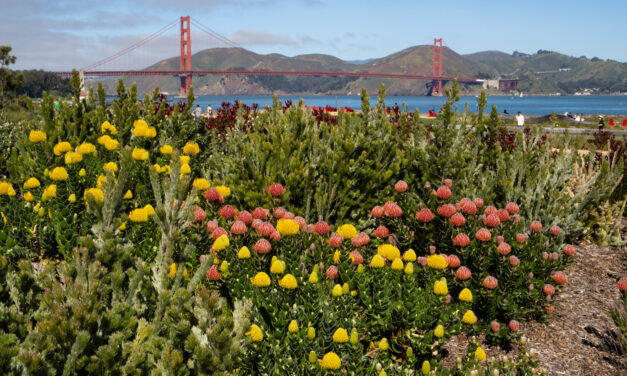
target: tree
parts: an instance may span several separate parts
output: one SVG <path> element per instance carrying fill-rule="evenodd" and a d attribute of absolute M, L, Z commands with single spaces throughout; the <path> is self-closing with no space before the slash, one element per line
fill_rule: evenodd
<path fill-rule="evenodd" d="M 0 46 L 0 108 L 4 108 L 7 97 L 14 97 L 16 90 L 24 84 L 24 78 L 23 74 L 11 71 L 8 67 L 10 64 L 14 64 L 16 60 L 16 56 L 10 54 L 12 48 L 9 46 Z"/>

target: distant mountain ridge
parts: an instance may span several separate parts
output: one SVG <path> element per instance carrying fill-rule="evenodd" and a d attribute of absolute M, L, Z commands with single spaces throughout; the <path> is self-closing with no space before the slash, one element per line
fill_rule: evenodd
<path fill-rule="evenodd" d="M 491 79 L 504 78 L 520 79 L 519 90 L 529 94 L 572 94 L 587 90 L 592 93 L 606 93 L 627 92 L 627 63 L 581 57 L 575 58 L 555 52 L 541 50 L 534 54 L 514 53 L 510 55 L 499 51 L 485 51 L 462 55 L 443 46 L 444 76 Z M 381 58 L 352 61 L 344 61 L 334 56 L 321 54 L 309 54 L 290 57 L 275 53 L 264 55 L 240 48 L 218 48 L 199 51 L 192 56 L 192 70 L 271 70 L 294 71 L 366 71 L 372 73 L 388 73 L 432 75 L 433 45 L 422 45 L 411 47 Z M 425 95 L 428 91 L 427 82 L 423 80 L 407 80 L 355 77 L 273 76 L 194 76 L 193 83 L 195 94 L 201 95 L 306 94 L 344 95 L 348 93 L 359 94 L 364 87 L 370 93 L 375 93 L 383 82 L 389 95 Z M 142 93 L 152 91 L 156 85 L 163 91 L 178 93 L 179 81 L 178 77 L 136 77 L 137 88 Z M 149 66 L 144 70 L 178 70 L 180 57 L 173 57 Z M 460 85 L 463 94 L 477 94 L 481 89 L 481 85 Z M 104 83 L 109 92 L 115 88 L 115 80 L 105 80 Z M 497 89 L 490 89 L 489 94 L 498 94 Z"/>

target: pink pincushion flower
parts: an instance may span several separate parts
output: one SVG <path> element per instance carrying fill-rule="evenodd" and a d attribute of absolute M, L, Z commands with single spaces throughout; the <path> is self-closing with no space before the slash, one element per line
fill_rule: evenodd
<path fill-rule="evenodd" d="M 575 246 L 568 244 L 564 246 L 563 251 L 567 256 L 574 256 L 576 252 Z"/>
<path fill-rule="evenodd" d="M 621 291 L 627 291 L 627 279 L 626 277 L 622 277 L 617 283 L 617 288 Z"/>
<path fill-rule="evenodd" d="M 427 223 L 434 219 L 434 214 L 428 209 L 424 208 L 417 212 L 416 217 L 419 221 L 423 223 Z"/>
<path fill-rule="evenodd" d="M 220 280 L 222 276 L 218 269 L 217 265 L 212 265 L 210 269 L 207 271 L 206 276 L 209 279 L 213 281 L 215 281 Z"/>
<path fill-rule="evenodd" d="M 402 214 L 402 210 L 399 205 L 394 202 L 390 201 L 389 201 L 384 204 L 384 212 L 388 217 L 395 218 L 400 217 Z"/>
<path fill-rule="evenodd" d="M 352 264 L 354 265 L 358 265 L 362 263 L 363 263 L 363 258 L 360 252 L 356 251 L 351 251 L 350 254 L 352 260 Z"/>
<path fill-rule="evenodd" d="M 533 221 L 530 226 L 530 227 L 533 232 L 537 232 L 541 231 L 543 226 L 542 226 L 541 222 L 537 221 Z"/>
<path fill-rule="evenodd" d="M 206 217 L 206 215 L 203 209 L 199 207 L 196 207 L 194 210 L 194 215 L 195 217 L 194 222 L 202 222 Z"/>
<path fill-rule="evenodd" d="M 230 219 L 235 217 L 237 213 L 236 209 L 233 206 L 229 205 L 224 205 L 224 206 L 220 208 L 218 212 L 219 216 L 226 219 Z"/>
<path fill-rule="evenodd" d="M 425 267 L 427 264 L 427 258 L 422 256 L 421 256 L 417 258 L 418 263 L 422 266 Z"/>
<path fill-rule="evenodd" d="M 491 330 L 494 332 L 498 332 L 500 329 L 500 324 L 496 321 L 492 321 L 491 324 Z"/>
<path fill-rule="evenodd" d="M 459 280 L 464 281 L 470 279 L 472 276 L 471 270 L 464 266 L 461 266 L 456 270 L 455 275 Z"/>
<path fill-rule="evenodd" d="M 362 232 L 360 232 L 356 237 L 351 239 L 351 244 L 356 247 L 360 247 L 366 245 L 370 242 L 370 238 L 366 233 Z"/>
<path fill-rule="evenodd" d="M 487 242 L 488 241 L 491 239 L 491 234 L 489 230 L 484 228 L 482 228 L 478 230 L 475 236 L 479 241 Z"/>
<path fill-rule="evenodd" d="M 498 211 L 497 210 L 494 206 L 490 205 L 491 206 L 487 206 L 484 210 L 484 212 L 483 214 L 487 216 L 492 215 L 496 215 Z"/>
<path fill-rule="evenodd" d="M 257 241 L 253 247 L 253 248 L 256 252 L 260 254 L 264 254 L 270 251 L 272 247 L 269 241 L 263 238 Z"/>
<path fill-rule="evenodd" d="M 438 207 L 437 212 L 440 216 L 447 218 L 453 215 L 456 211 L 456 209 L 454 205 L 450 204 L 445 204 Z"/>
<path fill-rule="evenodd" d="M 339 248 L 341 245 L 343 239 L 339 234 L 335 233 L 330 237 L 329 241 L 328 241 L 330 246 L 334 248 Z"/>
<path fill-rule="evenodd" d="M 470 244 L 470 241 L 469 236 L 463 233 L 459 233 L 454 237 L 453 242 L 456 246 L 463 247 L 464 247 Z"/>
<path fill-rule="evenodd" d="M 510 320 L 510 321 L 508 325 L 510 329 L 510 330 L 515 332 L 519 330 L 519 322 L 515 320 Z"/>
<path fill-rule="evenodd" d="M 247 227 L 245 223 L 242 221 L 238 220 L 233 223 L 233 224 L 230 229 L 231 233 L 234 234 L 239 235 L 243 234 L 247 231 Z"/>
<path fill-rule="evenodd" d="M 484 224 L 488 226 L 489 227 L 495 227 L 499 226 L 501 222 L 498 216 L 494 214 L 489 214 L 484 221 Z"/>
<path fill-rule="evenodd" d="M 550 229 L 551 234 L 555 236 L 559 235 L 561 231 L 561 228 L 558 226 L 552 226 Z"/>
<path fill-rule="evenodd" d="M 269 186 L 268 185 L 267 192 L 270 194 L 275 197 L 277 197 L 284 193 L 285 189 L 281 184 L 277 183 L 274 183 Z"/>
<path fill-rule="evenodd" d="M 483 199 L 481 198 L 475 198 L 473 201 L 473 202 L 477 208 L 483 207 L 484 203 Z"/>
<path fill-rule="evenodd" d="M 542 255 L 543 260 L 547 260 L 549 258 L 549 254 L 547 252 L 543 252 Z"/>
<path fill-rule="evenodd" d="M 276 219 L 280 219 L 285 217 L 284 216 L 287 214 L 287 210 L 282 207 L 276 207 L 275 209 L 274 207 L 273 215 Z"/>
<path fill-rule="evenodd" d="M 254 218 L 260 219 L 263 220 L 267 219 L 269 215 L 269 210 L 261 207 L 258 207 L 254 209 L 252 214 Z"/>
<path fill-rule="evenodd" d="M 339 271 L 337 267 L 338 266 L 332 265 L 326 270 L 326 274 L 327 278 L 332 280 L 338 277 Z"/>
<path fill-rule="evenodd" d="M 399 180 L 395 185 L 394 187 L 396 191 L 397 192 L 402 193 L 407 191 L 408 187 L 408 183 L 402 180 Z"/>
<path fill-rule="evenodd" d="M 374 235 L 382 239 L 383 239 L 389 236 L 390 232 L 389 231 L 385 226 L 381 225 L 374 231 Z"/>
<path fill-rule="evenodd" d="M 270 237 L 275 230 L 274 226 L 270 223 L 268 222 L 264 222 L 258 226 L 257 229 L 258 234 L 264 237 Z"/>
<path fill-rule="evenodd" d="M 217 188 L 210 188 L 204 192 L 203 197 L 209 201 L 210 202 L 214 202 L 223 203 L 224 199 L 222 195 L 215 189 Z"/>
<path fill-rule="evenodd" d="M 497 245 L 499 245 L 504 242 L 504 237 L 499 235 L 499 237 L 498 235 L 496 239 L 497 241 Z"/>
<path fill-rule="evenodd" d="M 550 284 L 545 284 L 543 288 L 543 291 L 545 294 L 550 296 L 555 294 L 555 287 Z"/>
<path fill-rule="evenodd" d="M 330 230 L 330 226 L 324 221 L 318 221 L 314 226 L 314 230 L 317 234 L 322 235 L 323 235 L 327 234 Z"/>
<path fill-rule="evenodd" d="M 513 220 L 514 224 L 518 224 L 520 222 L 521 218 L 521 216 L 517 214 L 513 216 Z"/>
<path fill-rule="evenodd" d="M 261 219 L 255 218 L 254 218 L 251 225 L 256 230 L 258 230 L 258 227 L 264 223 Z"/>
<path fill-rule="evenodd" d="M 484 287 L 491 290 L 495 289 L 498 285 L 498 280 L 495 278 L 491 276 L 489 276 L 485 278 L 483 282 Z"/>
<path fill-rule="evenodd" d="M 437 190 L 435 194 L 438 198 L 443 199 L 447 199 L 451 197 L 452 195 L 452 193 L 448 186 L 444 185 L 445 186 L 440 186 Z"/>
<path fill-rule="evenodd" d="M 227 231 L 223 228 L 221 227 L 219 227 L 215 229 L 211 234 L 212 239 L 215 240 L 219 238 L 220 236 L 225 235 L 229 236 L 228 235 Z"/>
<path fill-rule="evenodd" d="M 511 246 L 508 244 L 504 242 L 502 242 L 502 243 L 498 245 L 497 250 L 501 255 L 506 255 L 510 253 L 511 251 Z"/>
<path fill-rule="evenodd" d="M 460 213 L 456 213 L 449 218 L 449 222 L 454 226 L 460 227 L 465 225 L 466 221 L 464 216 Z"/>
<path fill-rule="evenodd" d="M 375 218 L 381 218 L 385 214 L 384 209 L 382 206 L 375 206 L 371 211 L 370 215 Z"/>
<path fill-rule="evenodd" d="M 449 255 L 446 259 L 449 267 L 454 268 L 456 268 L 460 266 L 461 262 L 457 255 Z"/>
<path fill-rule="evenodd" d="M 520 264 L 520 260 L 515 256 L 513 255 L 509 257 L 509 262 L 511 266 L 515 267 L 519 265 Z"/>
<path fill-rule="evenodd" d="M 295 214 L 289 211 L 288 210 L 282 218 L 287 219 L 293 219 L 295 218 Z"/>
<path fill-rule="evenodd" d="M 215 220 L 210 221 L 209 220 L 205 226 L 208 232 L 212 232 L 219 227 L 217 220 L 213 219 Z"/>
<path fill-rule="evenodd" d="M 275 241 L 277 241 L 281 239 L 281 234 L 276 230 L 274 230 L 270 235 L 270 240 Z"/>
<path fill-rule="evenodd" d="M 529 237 L 525 234 L 520 233 L 516 235 L 516 241 L 520 244 L 521 244 L 525 243 L 528 238 Z"/>
<path fill-rule="evenodd" d="M 515 214 L 519 212 L 519 207 L 516 203 L 510 202 L 506 205 L 506 206 L 505 210 L 509 212 L 511 214 Z"/>
<path fill-rule="evenodd" d="M 555 261 L 556 261 L 560 258 L 559 257 L 558 253 L 554 252 L 553 251 L 550 255 L 552 260 Z"/>
<path fill-rule="evenodd" d="M 510 215 L 509 214 L 506 210 L 502 209 L 500 209 L 497 211 L 497 215 L 500 221 L 502 222 L 506 222 L 510 219 Z"/>
<path fill-rule="evenodd" d="M 244 224 L 248 225 L 252 223 L 253 219 L 253 217 L 251 213 L 247 211 L 243 211 L 238 214 L 236 219 L 241 221 L 245 223 Z"/>
<path fill-rule="evenodd" d="M 299 229 L 302 231 L 305 231 L 307 227 L 306 220 L 301 216 L 297 216 L 293 218 L 295 222 L 299 225 Z"/>
<path fill-rule="evenodd" d="M 461 209 L 464 213 L 469 215 L 473 215 L 477 213 L 478 209 L 475 203 L 471 201 L 467 201 L 469 202 L 461 203 Z"/>
<path fill-rule="evenodd" d="M 560 285 L 564 285 L 568 283 L 568 279 L 565 273 L 560 271 L 557 271 L 552 277 L 552 278 L 555 282 L 556 283 Z"/>
<path fill-rule="evenodd" d="M 451 179 L 446 179 L 445 178 L 444 183 L 447 187 L 452 187 L 453 182 L 452 181 Z"/>

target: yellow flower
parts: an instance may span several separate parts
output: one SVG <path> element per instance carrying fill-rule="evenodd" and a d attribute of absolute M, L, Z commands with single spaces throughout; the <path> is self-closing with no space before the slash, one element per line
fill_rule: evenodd
<path fill-rule="evenodd" d="M 281 274 L 284 272 L 285 268 L 285 262 L 280 260 L 276 260 L 271 263 L 271 265 L 270 272 L 274 274 Z"/>
<path fill-rule="evenodd" d="M 24 197 L 25 200 L 31 202 L 29 201 L 33 201 L 35 199 L 34 195 L 30 192 L 26 192 L 23 197 Z"/>
<path fill-rule="evenodd" d="M 81 168 L 80 172 L 79 170 L 79 175 L 80 177 L 84 177 L 86 174 L 86 170 L 83 168 Z"/>
<path fill-rule="evenodd" d="M 308 279 L 308 282 L 311 283 L 317 283 L 319 280 L 318 273 L 315 271 L 311 273 Z"/>
<path fill-rule="evenodd" d="M 292 333 L 298 332 L 299 328 L 298 324 L 296 320 L 291 320 L 288 326 L 288 330 L 291 334 Z"/>
<path fill-rule="evenodd" d="M 185 164 L 181 165 L 181 174 L 189 174 L 191 173 L 191 169 L 189 165 L 188 164 Z"/>
<path fill-rule="evenodd" d="M 486 358 L 486 354 L 484 350 L 480 347 L 477 347 L 476 352 L 475 350 L 475 355 L 478 361 L 484 361 Z"/>
<path fill-rule="evenodd" d="M 7 191 L 7 195 L 10 197 L 12 197 L 16 196 L 16 192 L 13 187 L 12 184 L 9 184 Z"/>
<path fill-rule="evenodd" d="M 110 151 L 113 150 L 117 149 L 119 145 L 119 143 L 118 141 L 113 139 L 108 139 L 104 144 L 105 148 Z"/>
<path fill-rule="evenodd" d="M 404 269 L 404 265 L 400 257 L 395 259 L 394 260 L 391 265 L 391 268 L 394 270 L 399 270 L 399 271 Z"/>
<path fill-rule="evenodd" d="M 298 223 L 292 219 L 286 219 L 282 218 L 278 220 L 276 228 L 278 232 L 282 235 L 293 235 L 298 233 L 300 228 L 299 227 Z"/>
<path fill-rule="evenodd" d="M 370 266 L 374 268 L 382 268 L 385 264 L 385 262 L 382 256 L 378 254 L 376 254 L 372 259 L 370 263 Z"/>
<path fill-rule="evenodd" d="M 332 337 L 334 343 L 344 343 L 348 342 L 349 339 L 348 334 L 346 330 L 342 328 L 337 328 Z"/>
<path fill-rule="evenodd" d="M 215 240 L 212 246 L 213 250 L 220 251 L 228 247 L 230 244 L 228 236 L 225 234 L 223 234 Z"/>
<path fill-rule="evenodd" d="M 169 274 L 168 274 L 171 279 L 173 279 L 176 275 L 177 271 L 177 267 L 176 263 L 172 263 L 170 266 L 169 270 Z"/>
<path fill-rule="evenodd" d="M 427 265 L 432 268 L 437 269 L 442 269 L 447 268 L 448 264 L 445 258 L 441 255 L 437 254 L 438 255 L 431 255 L 427 257 Z"/>
<path fill-rule="evenodd" d="M 78 146 L 77 149 L 78 153 L 82 154 L 83 155 L 92 153 L 96 151 L 95 145 L 92 144 L 88 142 L 84 142 Z"/>
<path fill-rule="evenodd" d="M 125 230 L 126 230 L 126 222 L 123 222 L 117 229 L 122 231 Z"/>
<path fill-rule="evenodd" d="M 165 165 L 162 167 L 160 172 L 166 174 L 170 174 L 171 170 L 171 169 L 170 165 Z"/>
<path fill-rule="evenodd" d="M 13 190 L 12 184 L 7 182 L 0 182 L 0 195 L 8 195 L 9 193 L 9 191 Z"/>
<path fill-rule="evenodd" d="M 341 366 L 341 360 L 337 354 L 333 352 L 330 352 L 325 354 L 320 362 L 320 366 L 324 369 L 329 369 L 336 370 L 340 368 Z"/>
<path fill-rule="evenodd" d="M 337 297 L 341 296 L 343 291 L 342 290 L 342 286 L 338 284 L 335 284 L 332 290 L 332 296 Z"/>
<path fill-rule="evenodd" d="M 190 158 L 189 156 L 185 155 L 181 155 L 179 158 L 182 165 L 185 164 L 189 164 Z"/>
<path fill-rule="evenodd" d="M 445 278 L 442 278 L 434 283 L 434 292 L 438 295 L 447 295 L 448 293 L 447 282 Z"/>
<path fill-rule="evenodd" d="M 97 180 L 97 186 L 98 188 L 102 188 L 103 187 L 105 182 L 106 182 L 106 177 L 104 175 L 100 175 Z"/>
<path fill-rule="evenodd" d="M 338 227 L 337 232 L 343 239 L 351 239 L 357 236 L 358 234 L 356 229 L 353 225 L 349 224 L 345 224 Z"/>
<path fill-rule="evenodd" d="M 199 145 L 195 142 L 188 142 L 184 145 L 183 149 L 183 153 L 189 155 L 195 155 L 199 153 Z"/>
<path fill-rule="evenodd" d="M 459 300 L 466 302 L 472 302 L 473 298 L 471 291 L 467 288 L 464 288 L 459 294 L 458 296 Z"/>
<path fill-rule="evenodd" d="M 143 123 L 139 123 L 134 127 L 133 132 L 136 137 L 149 137 L 151 133 L 148 126 L 144 121 Z M 155 134 L 156 136 L 156 131 Z"/>
<path fill-rule="evenodd" d="M 250 331 L 246 332 L 245 335 L 250 335 L 252 339 L 253 342 L 261 342 L 263 339 L 263 334 L 260 328 L 260 327 L 255 324 L 254 323 L 251 327 Z"/>
<path fill-rule="evenodd" d="M 354 327 L 351 331 L 350 336 L 350 340 L 349 338 L 350 343 L 354 345 L 358 343 L 359 339 L 358 333 L 356 329 Z"/>
<path fill-rule="evenodd" d="M 382 338 L 380 341 L 378 346 L 380 350 L 385 351 L 389 349 L 389 344 L 387 338 Z"/>
<path fill-rule="evenodd" d="M 166 144 L 165 146 L 160 147 L 160 152 L 163 154 L 168 155 L 172 154 L 173 150 L 172 146 Z"/>
<path fill-rule="evenodd" d="M 29 134 L 29 140 L 34 143 L 45 141 L 47 138 L 47 136 L 45 132 L 36 130 L 31 130 Z"/>
<path fill-rule="evenodd" d="M 225 260 L 223 260 L 220 265 L 220 271 L 224 273 L 227 273 L 228 271 L 229 265 L 227 261 Z"/>
<path fill-rule="evenodd" d="M 52 184 L 53 185 L 50 185 L 44 189 L 43 197 L 48 198 L 52 198 L 56 197 L 57 188 L 56 185 Z"/>
<path fill-rule="evenodd" d="M 108 170 L 112 170 L 110 171 L 116 172 L 118 171 L 118 167 L 116 163 L 114 162 L 108 162 L 103 166 L 103 170 L 106 172 Z"/>
<path fill-rule="evenodd" d="M 414 266 L 412 262 L 408 262 L 404 269 L 404 273 L 408 275 L 410 275 L 414 273 Z"/>
<path fill-rule="evenodd" d="M 270 286 L 271 282 L 270 277 L 264 272 L 258 272 L 252 279 L 251 277 L 251 282 L 254 286 L 259 287 L 266 287 Z"/>
<path fill-rule="evenodd" d="M 68 165 L 72 164 L 79 163 L 82 161 L 83 157 L 81 153 L 72 151 L 70 151 L 65 154 L 65 164 Z"/>
<path fill-rule="evenodd" d="M 71 204 L 72 203 L 76 202 L 76 196 L 73 192 L 68 198 L 68 200 Z"/>
<path fill-rule="evenodd" d="M 67 170 L 63 167 L 56 167 L 49 173 L 50 178 L 56 181 L 64 181 L 68 179 L 68 175 Z"/>
<path fill-rule="evenodd" d="M 36 188 L 40 186 L 40 182 L 37 178 L 33 177 L 30 177 L 24 184 L 24 188 L 27 189 L 31 189 Z"/>
<path fill-rule="evenodd" d="M 426 360 L 424 360 L 421 369 L 421 371 L 423 375 L 427 375 L 430 373 L 431 369 L 430 363 Z"/>
<path fill-rule="evenodd" d="M 58 143 L 53 147 L 53 151 L 55 155 L 59 156 L 64 153 L 73 149 L 72 148 L 71 143 L 64 141 Z"/>
<path fill-rule="evenodd" d="M 477 320 L 477 319 L 473 311 L 469 310 L 467 310 L 463 316 L 462 319 L 463 322 L 469 324 L 475 324 Z"/>
<path fill-rule="evenodd" d="M 156 135 L 156 131 L 155 127 L 148 127 L 145 132 L 145 137 L 148 138 L 154 138 Z"/>
<path fill-rule="evenodd" d="M 238 259 L 248 259 L 251 257 L 251 253 L 248 247 L 244 246 L 239 250 L 237 255 Z"/>
<path fill-rule="evenodd" d="M 200 190 L 206 190 L 210 188 L 210 184 L 206 179 L 202 178 L 198 178 L 193 180 L 193 186 L 198 188 Z"/>
<path fill-rule="evenodd" d="M 149 152 L 145 149 L 137 147 L 133 149 L 132 154 L 132 158 L 136 160 L 143 161 L 144 161 L 148 160 L 149 156 Z"/>
<path fill-rule="evenodd" d="M 98 143 L 104 146 L 108 140 L 109 141 L 113 139 L 108 135 L 101 135 L 97 140 Z"/>
<path fill-rule="evenodd" d="M 443 337 L 444 333 L 444 329 L 443 325 L 439 324 L 441 325 L 437 325 L 434 331 L 434 335 L 438 338 L 439 338 Z"/>
<path fill-rule="evenodd" d="M 280 286 L 286 289 L 293 289 L 297 288 L 297 281 L 295 277 L 291 274 L 287 274 L 278 282 Z"/>
<path fill-rule="evenodd" d="M 133 222 L 147 222 L 148 220 L 148 216 L 147 211 L 143 208 L 133 209 L 129 214 L 129 219 Z"/>
<path fill-rule="evenodd" d="M 308 339 L 312 340 L 315 339 L 316 333 L 315 328 L 311 327 L 310 326 L 307 330 L 307 335 Z"/>
<path fill-rule="evenodd" d="M 133 195 L 131 191 L 130 190 L 126 190 L 128 191 L 124 194 L 123 199 L 132 199 L 133 197 Z"/>
<path fill-rule="evenodd" d="M 377 247 L 377 253 L 383 257 L 384 257 L 389 260 L 394 260 L 400 257 L 400 250 L 396 247 L 390 244 L 383 244 Z"/>
<path fill-rule="evenodd" d="M 315 352 L 313 350 L 309 352 L 308 359 L 309 361 L 312 365 L 316 364 L 317 360 L 317 356 Z"/>
<path fill-rule="evenodd" d="M 231 192 L 230 188 L 229 188 L 225 186 L 215 186 L 216 190 L 221 194 L 223 198 L 230 196 Z"/>
<path fill-rule="evenodd" d="M 415 262 L 417 258 L 415 251 L 413 249 L 409 249 L 408 252 L 407 250 L 403 256 L 403 260 L 406 261 Z"/>
<path fill-rule="evenodd" d="M 137 119 L 139 120 L 135 120 L 133 124 L 133 127 L 148 127 L 148 125 L 146 121 L 142 119 Z"/>
<path fill-rule="evenodd" d="M 155 211 L 152 205 L 148 204 L 144 206 L 144 210 L 145 210 L 148 216 L 151 216 L 155 214 Z"/>
<path fill-rule="evenodd" d="M 117 130 L 115 126 L 111 124 L 107 121 L 106 121 L 102 123 L 101 128 L 101 133 L 105 133 L 105 131 L 107 131 L 113 135 L 115 135 L 117 134 Z"/>
<path fill-rule="evenodd" d="M 85 190 L 84 194 L 84 198 L 86 201 L 88 196 L 92 196 L 93 198 L 96 202 L 100 202 L 104 201 L 104 195 L 103 191 L 99 188 L 89 188 Z"/>
<path fill-rule="evenodd" d="M 333 259 L 334 263 L 339 263 L 340 261 L 341 252 L 338 250 L 337 249 L 334 253 Z M 353 256 L 351 255 L 351 257 L 355 257 Z"/>
<path fill-rule="evenodd" d="M 345 295 L 349 293 L 350 289 L 350 287 L 348 283 L 347 282 L 342 285 L 342 294 Z"/>

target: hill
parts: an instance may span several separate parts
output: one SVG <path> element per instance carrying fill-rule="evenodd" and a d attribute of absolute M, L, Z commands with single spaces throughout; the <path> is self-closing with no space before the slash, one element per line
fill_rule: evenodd
<path fill-rule="evenodd" d="M 520 79 L 519 90 L 529 94 L 573 94 L 577 92 L 604 93 L 627 92 L 627 64 L 614 61 L 605 61 L 597 58 L 573 57 L 551 51 L 540 50 L 534 54 L 514 53 L 510 55 L 499 51 L 485 51 L 462 55 L 444 46 L 443 51 L 444 75 L 457 77 L 498 78 L 509 78 Z M 322 70 L 333 71 L 365 71 L 375 73 L 398 73 L 430 75 L 432 71 L 433 48 L 430 44 L 411 47 L 384 57 L 356 62 L 348 62 L 333 56 L 321 54 L 311 54 L 289 57 L 279 54 L 262 55 L 240 48 L 219 48 L 200 51 L 192 56 L 192 69 L 197 70 L 269 70 L 302 71 Z M 369 93 L 376 93 L 381 83 L 385 83 L 387 93 L 391 95 L 424 95 L 428 94 L 427 81 L 353 77 L 342 77 L 230 76 L 194 76 L 193 83 L 196 94 L 211 95 L 300 94 L 313 94 L 342 95 L 349 93 L 357 94 L 365 87 Z M 156 85 L 163 91 L 177 94 L 180 80 L 176 77 L 136 77 L 140 93 L 151 91 Z M 179 66 L 179 57 L 171 57 L 145 68 L 147 70 L 177 70 Z M 479 85 L 460 85 L 463 94 L 476 94 L 482 89 Z M 113 79 L 103 81 L 108 92 L 113 92 L 116 83 Z M 493 90 L 489 94 L 499 94 Z"/>

